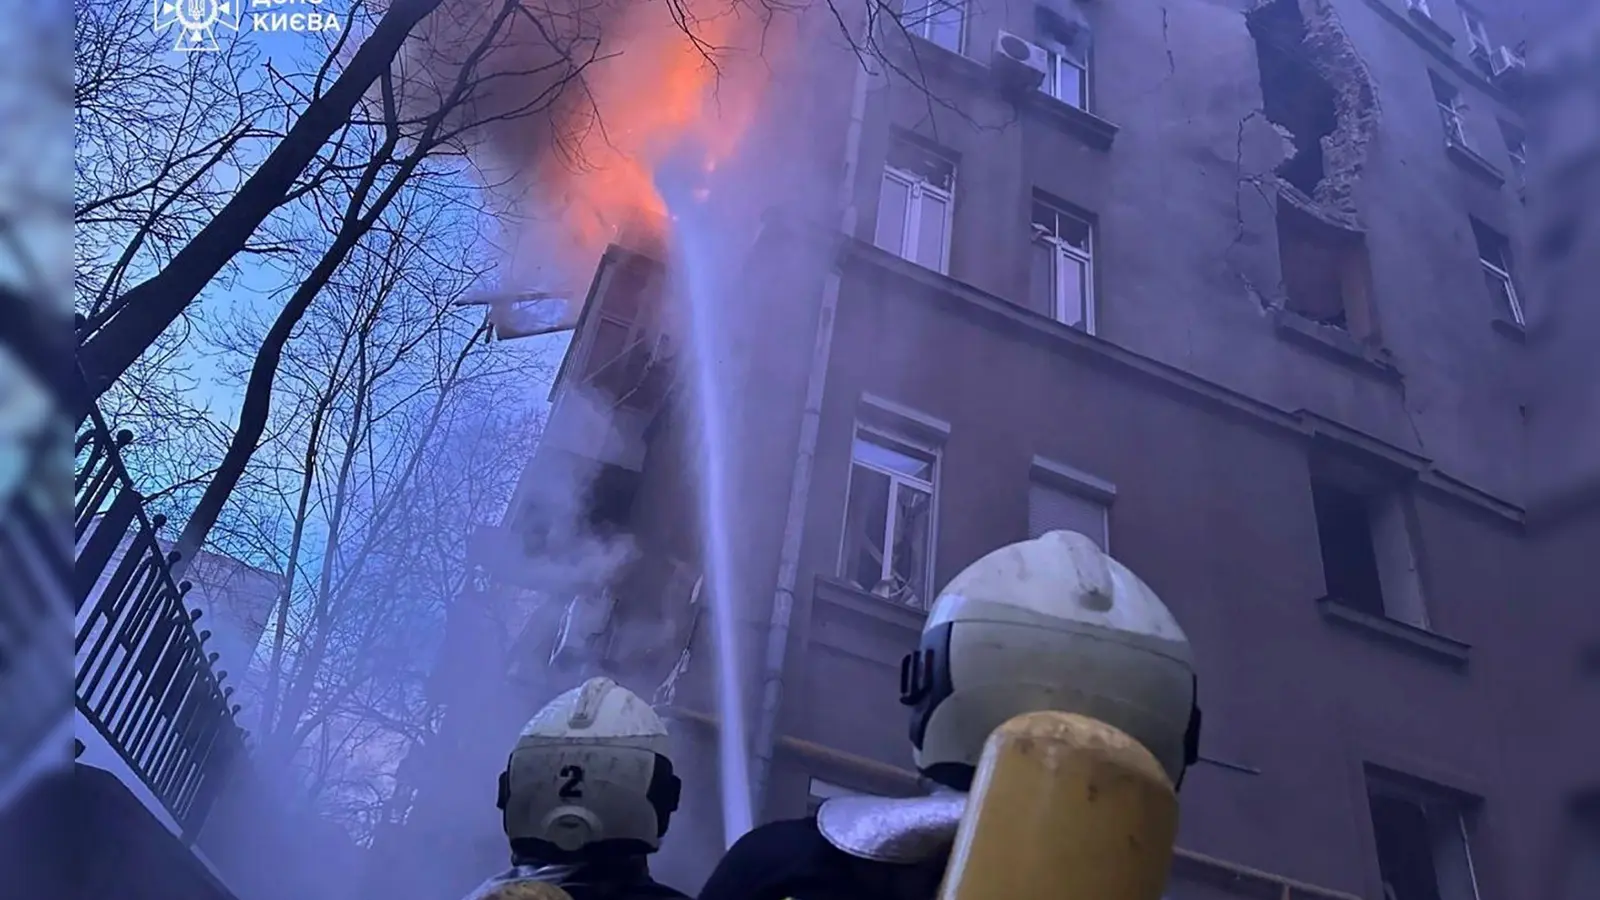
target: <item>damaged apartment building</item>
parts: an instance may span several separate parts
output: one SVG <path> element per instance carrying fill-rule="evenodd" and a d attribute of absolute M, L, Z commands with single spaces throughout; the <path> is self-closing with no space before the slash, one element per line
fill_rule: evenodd
<path fill-rule="evenodd" d="M 1042 4 L 941 0 L 930 10 L 909 9 L 882 44 L 924 80 L 861 77 L 843 49 L 815 127 L 844 183 L 834 231 L 773 214 L 750 252 L 743 319 L 727 348 L 725 519 L 707 523 L 696 462 L 704 448 L 682 337 L 663 310 L 670 281 L 661 252 L 617 244 L 602 259 L 553 393 L 550 429 L 535 465 L 587 473 L 578 517 L 603 540 L 626 540 L 626 562 L 511 622 L 468 623 L 472 602 L 458 602 L 438 671 L 441 736 L 407 761 L 400 802 L 373 847 L 391 899 L 458 895 L 505 861 L 492 787 L 520 718 L 586 674 L 611 673 L 668 715 L 688 791 L 655 867 L 659 878 L 693 894 L 724 847 L 717 767 L 716 653 L 738 658 L 760 820 L 801 815 L 826 796 L 917 792 L 896 678 L 937 587 L 990 549 L 1059 527 L 1085 532 L 1147 580 L 1183 623 L 1195 650 L 1205 722 L 1200 763 L 1188 776 L 1169 900 L 1258 897 L 1387 900 L 1564 900 L 1600 896 L 1598 829 L 1595 569 L 1600 517 L 1600 418 L 1596 314 L 1540 289 L 1582 252 L 1551 247 L 1540 206 L 1556 177 L 1538 166 L 1523 9 L 1509 0 L 1055 0 Z M 721 526 L 734 563 L 725 580 L 735 647 L 713 647 L 702 537 Z M 532 554 L 549 543 L 531 473 L 504 524 L 481 541 Z M 483 577 L 481 596 L 520 590 L 514 564 Z"/>

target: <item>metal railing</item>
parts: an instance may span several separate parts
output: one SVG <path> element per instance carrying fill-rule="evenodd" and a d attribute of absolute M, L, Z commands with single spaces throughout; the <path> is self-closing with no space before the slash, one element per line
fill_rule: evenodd
<path fill-rule="evenodd" d="M 245 751 L 244 733 L 233 720 L 239 706 L 230 704 L 231 691 L 212 668 L 219 655 L 204 648 L 210 632 L 195 630 L 200 611 L 190 611 L 183 598 L 190 583 L 175 583 L 170 567 L 179 554 L 165 551 L 157 535 L 166 519 L 148 516 L 118 451 L 133 439 L 125 430 L 112 435 L 97 410 L 91 409 L 76 442 L 74 529 L 76 566 L 74 574 L 78 619 L 76 642 L 76 707 L 158 799 L 192 841 L 233 764 Z"/>

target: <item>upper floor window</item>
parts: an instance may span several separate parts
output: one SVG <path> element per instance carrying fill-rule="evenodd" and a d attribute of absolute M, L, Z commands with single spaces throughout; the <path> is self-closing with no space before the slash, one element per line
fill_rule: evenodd
<path fill-rule="evenodd" d="M 1463 122 L 1463 108 L 1458 89 L 1434 73 L 1429 73 L 1432 90 L 1448 142 L 1463 147 L 1469 147 Z"/>
<path fill-rule="evenodd" d="M 858 426 L 853 444 L 840 575 L 863 590 L 902 604 L 923 608 L 929 600 L 928 586 L 932 579 L 932 555 L 937 456 L 935 449 L 864 426 Z"/>
<path fill-rule="evenodd" d="M 1519 300 L 1512 275 L 1512 263 L 1509 242 L 1507 238 L 1475 219 L 1470 219 L 1482 271 L 1490 293 L 1500 308 L 1516 325 L 1526 325 L 1524 311 Z"/>
<path fill-rule="evenodd" d="M 1413 546 L 1406 498 L 1397 490 L 1384 488 L 1354 469 L 1331 465 L 1313 467 L 1312 496 L 1328 601 L 1377 617 L 1387 618 L 1424 628 L 1428 626 L 1417 557 Z"/>
<path fill-rule="evenodd" d="M 1465 27 L 1468 41 L 1469 51 L 1475 58 L 1487 59 L 1492 54 L 1492 45 L 1490 41 L 1487 27 L 1481 14 L 1464 4 L 1458 3 Z"/>
<path fill-rule="evenodd" d="M 1527 160 L 1526 139 L 1525 134 L 1520 128 L 1504 121 L 1500 121 L 1499 126 L 1513 170 L 1519 181 L 1526 177 Z"/>
<path fill-rule="evenodd" d="M 1462 801 L 1441 791 L 1431 791 L 1368 777 L 1368 797 L 1385 900 L 1480 900 L 1468 825 L 1468 810 Z"/>
<path fill-rule="evenodd" d="M 1040 201 L 1035 201 L 1032 208 L 1031 289 L 1031 308 L 1065 324 L 1094 333 L 1093 281 L 1092 274 L 1093 226 L 1086 219 Z"/>
<path fill-rule="evenodd" d="M 963 49 L 967 0 L 907 0 L 903 15 L 903 25 L 908 31 L 952 52 L 961 53 Z"/>
<path fill-rule="evenodd" d="M 892 143 L 886 162 L 880 194 L 875 240 L 878 247 L 941 273 L 947 273 L 953 202 L 954 164 L 938 154 L 905 140 L 897 140 Z"/>

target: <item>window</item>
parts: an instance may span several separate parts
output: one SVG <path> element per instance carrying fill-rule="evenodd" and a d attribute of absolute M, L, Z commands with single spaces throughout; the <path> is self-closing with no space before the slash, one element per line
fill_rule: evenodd
<path fill-rule="evenodd" d="M 962 53 L 963 47 L 966 0 L 907 0 L 903 17 L 904 27 L 910 32 L 952 52 Z"/>
<path fill-rule="evenodd" d="M 1492 47 L 1485 22 L 1481 15 L 1464 4 L 1458 3 L 1466 30 L 1470 54 L 1476 59 L 1487 60 L 1492 52 Z"/>
<path fill-rule="evenodd" d="M 1505 237 L 1477 220 L 1472 218 L 1471 224 L 1486 285 L 1497 306 L 1499 312 L 1509 316 L 1512 322 L 1518 325 L 1525 325 L 1524 311 L 1517 295 L 1512 274 L 1509 243 Z"/>
<path fill-rule="evenodd" d="M 1093 227 L 1086 219 L 1036 200 L 1032 211 L 1031 308 L 1064 324 L 1094 333 L 1094 316 L 1092 257 Z"/>
<path fill-rule="evenodd" d="M 813 777 L 809 781 L 808 804 L 808 814 L 815 815 L 818 809 L 825 800 L 841 797 L 856 796 L 874 796 Z"/>
<path fill-rule="evenodd" d="M 1076 56 L 1057 40 L 1046 36 L 1041 44 L 1047 52 L 1047 72 L 1041 87 L 1048 95 L 1077 109 L 1087 109 L 1088 83 L 1087 61 Z"/>
<path fill-rule="evenodd" d="M 1349 471 L 1326 471 L 1333 467 L 1320 467 L 1313 472 L 1312 496 L 1328 601 L 1374 616 L 1389 618 L 1423 628 L 1427 627 L 1419 570 L 1410 535 L 1409 513 L 1404 496 L 1395 490 L 1386 490 Z"/>
<path fill-rule="evenodd" d="M 1408 0 L 1408 7 L 1413 10 L 1431 18 L 1431 12 L 1428 4 L 1428 0 Z"/>
<path fill-rule="evenodd" d="M 1029 539 L 1036 538 L 1051 531 L 1066 530 L 1082 534 L 1090 538 L 1103 550 L 1109 552 L 1108 511 L 1106 500 L 1088 490 L 1077 489 L 1051 479 L 1036 478 L 1029 486 Z"/>
<path fill-rule="evenodd" d="M 1524 132 L 1520 128 L 1504 121 L 1500 121 L 1499 126 L 1513 170 L 1519 181 L 1525 180 L 1527 164 L 1526 137 Z"/>
<path fill-rule="evenodd" d="M 1479 900 L 1477 880 L 1469 838 L 1468 812 L 1461 800 L 1436 792 L 1392 784 L 1369 777 L 1368 788 L 1369 803 L 1385 900 Z"/>
<path fill-rule="evenodd" d="M 1285 309 L 1305 319 L 1347 331 L 1355 337 L 1376 340 L 1377 328 L 1370 301 L 1370 273 L 1363 235 L 1333 226 L 1314 217 L 1286 199 L 1279 197 L 1277 223 L 1280 264 L 1285 291 Z"/>
<path fill-rule="evenodd" d="M 894 141 L 888 154 L 880 196 L 875 241 L 878 247 L 941 273 L 947 273 L 948 263 L 954 172 L 953 163 L 909 141 Z"/>
<path fill-rule="evenodd" d="M 1435 73 L 1430 72 L 1430 79 L 1433 93 L 1441 118 L 1448 143 L 1463 147 L 1468 147 L 1462 117 L 1463 108 L 1458 90 Z"/>
<path fill-rule="evenodd" d="M 923 609 L 929 600 L 937 459 L 936 452 L 859 425 L 854 441 L 847 499 L 847 512 L 840 574 L 863 590 L 896 602 Z"/>

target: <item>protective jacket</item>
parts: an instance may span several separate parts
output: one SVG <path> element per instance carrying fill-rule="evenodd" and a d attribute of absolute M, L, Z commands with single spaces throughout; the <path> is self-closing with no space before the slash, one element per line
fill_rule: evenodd
<path fill-rule="evenodd" d="M 518 865 L 490 879 L 469 895 L 465 900 L 516 900 L 515 885 L 531 883 L 546 883 L 561 887 L 575 900 L 690 900 L 685 894 L 655 881 L 650 875 L 647 862 L 642 856 L 572 864 L 543 864 L 528 862 Z"/>
<path fill-rule="evenodd" d="M 965 795 L 951 792 L 910 799 L 847 797 L 826 800 L 814 818 L 781 821 L 760 826 L 736 842 L 716 868 L 699 896 L 699 900 L 930 900 L 936 895 L 965 802 Z"/>

